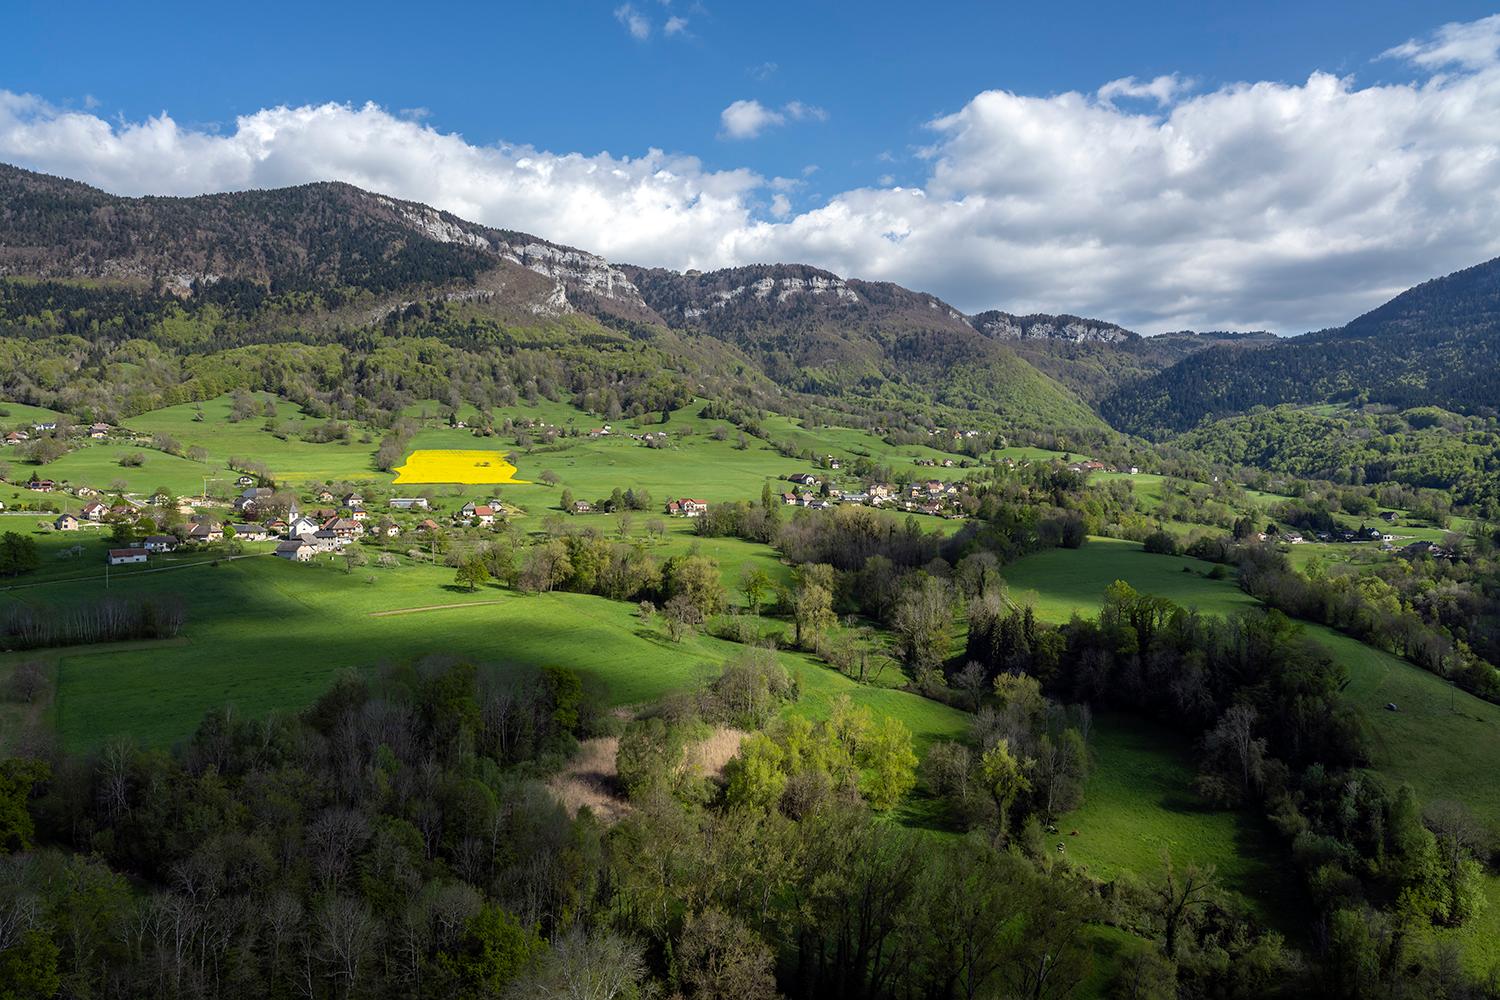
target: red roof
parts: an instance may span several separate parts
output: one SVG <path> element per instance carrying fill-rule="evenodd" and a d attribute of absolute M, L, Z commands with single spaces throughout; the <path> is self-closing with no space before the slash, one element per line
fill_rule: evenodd
<path fill-rule="evenodd" d="M 138 556 L 149 556 L 148 550 L 144 548 L 130 547 L 131 548 L 109 549 L 109 558 L 122 558 Z"/>

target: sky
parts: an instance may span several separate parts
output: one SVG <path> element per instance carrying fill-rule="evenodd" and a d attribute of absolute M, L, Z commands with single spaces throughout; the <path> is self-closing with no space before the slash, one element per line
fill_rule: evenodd
<path fill-rule="evenodd" d="M 633 263 L 680 268 L 797 261 L 935 293 L 964 311 L 1065 312 L 1112 320 L 1146 333 L 1178 329 L 1270 329 L 1286 335 L 1343 323 L 1417 282 L 1500 255 L 1500 14 L 1479 4 L 1368 0 L 1358 3 L 863 3 L 697 0 L 535 0 L 516 2 L 174 4 L 8 1 L 0 14 L 0 161 L 83 180 L 118 194 L 190 194 L 338 179 Z"/>

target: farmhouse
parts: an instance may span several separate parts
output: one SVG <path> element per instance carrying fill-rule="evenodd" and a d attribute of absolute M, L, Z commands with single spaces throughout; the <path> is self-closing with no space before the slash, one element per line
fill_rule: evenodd
<path fill-rule="evenodd" d="M 356 538 L 364 533 L 364 528 L 360 523 L 349 518 L 333 517 L 326 520 L 322 525 L 319 534 L 323 531 L 330 532 L 341 541 Z"/>
<path fill-rule="evenodd" d="M 93 439 L 101 439 L 106 438 L 111 428 L 111 425 L 101 422 L 95 422 L 89 429 L 89 437 Z"/>
<path fill-rule="evenodd" d="M 29 440 L 29 434 L 23 431 L 13 431 L 6 434 L 4 440 L 4 444 L 8 446 L 18 445 Z"/>
<path fill-rule="evenodd" d="M 88 521 L 97 522 L 101 521 L 109 512 L 109 507 L 103 503 L 96 500 L 85 505 L 80 511 L 80 516 Z"/>
<path fill-rule="evenodd" d="M 80 525 L 79 520 L 71 514 L 65 513 L 58 516 L 53 522 L 54 530 L 63 531 L 77 530 Z"/>
<path fill-rule="evenodd" d="M 49 479 L 40 479 L 34 476 L 26 484 L 26 488 L 36 492 L 53 492 L 56 488 L 56 483 Z"/>
<path fill-rule="evenodd" d="M 310 560 L 315 552 L 313 545 L 302 539 L 298 538 L 283 541 L 278 544 L 274 552 L 275 557 L 296 561 L 305 562 Z"/>
<path fill-rule="evenodd" d="M 423 520 L 418 527 L 421 531 L 432 533 L 436 533 L 441 531 L 441 527 L 432 519 L 428 518 Z"/>
<path fill-rule="evenodd" d="M 675 516 L 682 516 L 692 518 L 701 516 L 708 511 L 708 503 L 702 499 L 682 498 L 669 502 L 666 506 L 666 513 Z"/>
<path fill-rule="evenodd" d="M 315 492 L 314 496 L 317 502 L 324 503 L 330 503 L 334 501 L 334 496 L 330 490 L 322 489 Z"/>
<path fill-rule="evenodd" d="M 178 541 L 175 536 L 158 534 L 146 537 L 142 543 L 142 547 L 147 551 L 153 553 L 166 553 L 174 551 L 178 545 Z"/>
<path fill-rule="evenodd" d="M 817 476 L 810 473 L 798 473 L 787 476 L 787 480 L 798 485 L 809 486 L 817 485 L 819 481 Z"/>
<path fill-rule="evenodd" d="M 148 559 L 148 550 L 140 547 L 110 549 L 108 553 L 108 565 L 114 565 L 146 563 Z"/>
<path fill-rule="evenodd" d="M 570 507 L 570 512 L 574 514 L 584 514 L 593 512 L 593 506 L 589 501 L 583 500 L 575 500 Z"/>
<path fill-rule="evenodd" d="M 394 509 L 405 510 L 410 510 L 414 509 L 425 510 L 429 509 L 429 500 L 425 497 L 417 497 L 413 498 L 392 498 L 388 500 L 388 505 Z"/>
<path fill-rule="evenodd" d="M 240 523 L 226 526 L 233 531 L 234 538 L 247 541 L 266 541 L 270 536 L 269 530 L 265 526 L 251 522 L 249 523 Z"/>
<path fill-rule="evenodd" d="M 186 533 L 186 539 L 191 542 L 206 543 L 221 541 L 223 537 L 222 527 L 218 523 L 209 521 L 195 523 L 189 526 Z"/>
<path fill-rule="evenodd" d="M 369 513 L 364 507 L 355 505 L 351 507 L 348 512 L 348 516 L 355 521 L 362 522 L 368 519 Z"/>
<path fill-rule="evenodd" d="M 110 507 L 108 513 L 108 517 L 113 520 L 135 521 L 139 515 L 137 509 L 129 504 L 121 503 Z"/>
<path fill-rule="evenodd" d="M 305 535 L 301 536 L 304 541 L 309 540 L 318 552 L 331 552 L 339 550 L 347 543 L 348 539 L 327 528 L 314 532 L 311 536 Z"/>
<path fill-rule="evenodd" d="M 492 526 L 495 521 L 495 511 L 490 505 L 479 505 L 474 508 L 473 516 L 482 526 Z"/>
<path fill-rule="evenodd" d="M 351 492 L 342 497 L 341 502 L 344 506 L 350 508 L 362 506 L 364 502 L 363 496 L 357 492 Z"/>

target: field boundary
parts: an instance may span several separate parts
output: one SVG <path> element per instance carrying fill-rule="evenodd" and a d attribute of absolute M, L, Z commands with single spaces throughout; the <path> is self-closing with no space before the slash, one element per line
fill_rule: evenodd
<path fill-rule="evenodd" d="M 369 617 L 379 617 L 396 616 L 435 611 L 470 607 L 493 606 L 510 602 L 502 600 L 487 600 L 423 606 L 368 612 Z"/>

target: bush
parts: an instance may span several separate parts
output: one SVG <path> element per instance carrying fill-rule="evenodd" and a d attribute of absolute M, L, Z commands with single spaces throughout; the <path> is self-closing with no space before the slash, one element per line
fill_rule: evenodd
<path fill-rule="evenodd" d="M 1180 551 L 1177 539 L 1170 533 L 1164 530 L 1157 530 L 1147 535 L 1143 541 L 1144 550 L 1148 553 L 1170 555 L 1179 555 Z"/>

